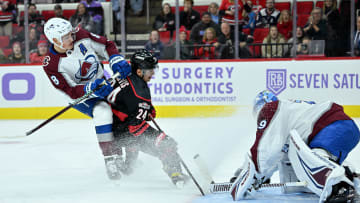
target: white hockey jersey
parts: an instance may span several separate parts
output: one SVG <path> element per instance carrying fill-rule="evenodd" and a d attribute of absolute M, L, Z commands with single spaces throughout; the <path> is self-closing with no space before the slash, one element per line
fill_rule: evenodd
<path fill-rule="evenodd" d="M 326 102 L 315 104 L 312 102 L 308 102 L 296 100 L 294 101 L 282 100 L 265 104 L 261 110 L 258 117 L 257 124 L 256 140 L 250 150 L 251 156 L 256 168 L 259 173 L 269 179 L 277 169 L 278 163 L 283 157 L 285 153 L 281 153 L 284 145 L 289 143 L 289 133 L 292 129 L 296 129 L 306 144 L 309 143 L 319 131 L 336 120 L 351 120 L 343 111 L 342 106 L 332 102 Z"/>
<path fill-rule="evenodd" d="M 87 82 L 104 77 L 103 67 L 98 58 L 99 55 L 108 60 L 111 55 L 119 53 L 114 42 L 108 40 L 104 37 L 96 35 L 78 27 L 75 33 L 74 47 L 73 50 L 69 50 L 65 53 L 57 53 L 52 46 L 48 54 L 43 61 L 43 68 L 52 83 L 54 87 L 68 95 L 72 99 L 78 98 L 84 95 L 84 86 Z"/>

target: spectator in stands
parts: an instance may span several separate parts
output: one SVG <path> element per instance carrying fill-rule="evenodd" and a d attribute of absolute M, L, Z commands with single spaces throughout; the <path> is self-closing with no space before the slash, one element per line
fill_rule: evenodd
<path fill-rule="evenodd" d="M 179 34 L 180 48 L 180 58 L 183 59 L 192 59 L 194 54 L 194 49 L 193 44 L 189 39 L 188 33 L 185 27 L 183 26 L 181 26 L 179 30 Z"/>
<path fill-rule="evenodd" d="M 340 24 L 339 26 L 340 20 L 340 14 L 338 9 L 337 8 L 337 0 L 325 0 L 323 7 L 323 11 L 324 17 L 327 21 L 328 31 L 328 36 L 327 36 L 325 52 L 326 56 L 340 56 L 341 54 L 340 49 L 341 51 L 341 46 L 339 38 L 340 34 L 339 35 L 340 29 Z"/>
<path fill-rule="evenodd" d="M 233 59 L 235 56 L 235 52 L 234 48 L 235 42 L 235 38 L 234 34 L 231 30 L 230 25 L 226 22 L 225 22 L 221 24 L 221 34 L 218 38 L 218 42 L 213 45 L 219 50 L 219 54 L 221 59 Z M 242 58 L 248 58 L 252 55 L 249 49 L 248 44 L 249 44 L 253 42 L 253 37 L 250 35 L 246 35 L 246 34 L 242 32 L 240 33 L 239 34 L 239 57 Z"/>
<path fill-rule="evenodd" d="M 208 12 L 210 13 L 212 21 L 217 24 L 219 25 L 221 23 L 222 15 L 220 15 L 219 10 L 219 5 L 217 3 L 213 2 L 208 6 Z"/>
<path fill-rule="evenodd" d="M 302 43 L 303 39 L 305 36 L 305 35 L 304 31 L 302 27 L 298 26 L 296 29 L 295 39 L 296 41 L 295 43 L 297 44 Z M 284 51 L 286 54 L 285 53 L 286 58 L 288 56 L 293 56 L 293 52 L 292 49 L 293 51 L 292 45 L 290 45 L 290 49 L 289 50 L 287 46 L 284 47 Z M 294 39 L 294 37 L 293 37 L 288 40 L 288 44 L 289 44 L 293 43 Z"/>
<path fill-rule="evenodd" d="M 35 24 L 30 24 L 29 27 L 29 33 L 28 31 L 29 39 L 29 49 L 30 51 L 36 49 L 37 49 L 37 44 L 40 37 L 40 36 Z M 24 47 L 25 47 L 25 30 L 23 30 L 14 36 L 13 37 L 10 42 L 12 44 L 15 42 L 21 42 L 21 46 Z"/>
<path fill-rule="evenodd" d="M 253 4 L 251 0 L 247 0 L 245 6 L 244 4 L 244 9 L 242 15 L 243 15 L 244 23 L 243 28 L 246 29 L 250 29 L 250 35 L 253 35 L 256 25 L 256 14 L 254 10 L 251 8 L 253 8 Z"/>
<path fill-rule="evenodd" d="M 162 7 L 162 10 L 160 14 L 156 16 L 155 20 L 153 24 L 153 29 L 160 31 L 158 32 L 167 31 L 171 31 L 171 37 L 170 37 L 172 40 L 172 36 L 174 29 L 175 31 L 175 15 L 172 13 L 170 4 L 168 3 L 164 3 Z"/>
<path fill-rule="evenodd" d="M 354 50 L 355 56 L 360 56 L 360 16 L 357 16 L 356 21 L 356 26 L 357 30 L 355 31 L 354 38 L 354 42 L 353 40 L 354 46 Z"/>
<path fill-rule="evenodd" d="M 185 27 L 183 26 L 182 25 L 179 29 L 179 33 L 180 51 L 180 59 L 193 59 L 194 53 L 194 47 L 192 42 L 188 40 L 189 38 L 188 33 Z M 162 56 L 162 59 L 175 59 L 175 43 L 173 43 L 169 46 L 165 46 L 164 49 Z"/>
<path fill-rule="evenodd" d="M 304 30 L 305 34 L 309 36 L 310 39 L 315 40 L 326 40 L 328 32 L 327 29 L 327 22 L 326 20 L 322 18 L 322 9 L 318 7 L 315 7 L 312 11 L 310 17 L 309 15 L 309 20 L 307 24 L 304 26 Z"/>
<path fill-rule="evenodd" d="M 30 62 L 33 63 L 42 63 L 48 51 L 48 46 L 47 41 L 43 40 L 38 41 L 37 50 L 31 53 L 30 56 Z"/>
<path fill-rule="evenodd" d="M 145 45 L 145 49 L 154 53 L 155 56 L 159 59 L 163 58 L 162 57 L 164 46 L 160 40 L 159 37 L 159 32 L 156 30 L 152 30 L 150 34 L 150 39 Z"/>
<path fill-rule="evenodd" d="M 192 29 L 191 28 L 190 39 L 194 44 L 201 44 L 203 39 L 203 37 L 207 28 L 212 27 L 215 31 L 217 36 L 221 34 L 221 32 L 219 26 L 211 20 L 211 14 L 208 12 L 204 12 L 202 15 L 201 21 L 194 25 Z"/>
<path fill-rule="evenodd" d="M 8 62 L 6 57 L 5 57 L 4 53 L 2 49 L 0 49 L 0 64 L 3 64 Z"/>
<path fill-rule="evenodd" d="M 187 30 L 191 30 L 194 25 L 200 21 L 200 15 L 197 11 L 192 9 L 193 3 L 194 5 L 193 0 L 184 0 L 184 10 L 180 12 L 180 25 L 184 25 Z"/>
<path fill-rule="evenodd" d="M 216 35 L 216 31 L 212 27 L 208 27 L 205 31 L 205 33 L 203 37 L 202 44 L 204 46 L 199 47 L 197 50 L 197 56 L 201 59 L 214 59 L 218 57 L 218 54 L 214 45 L 217 41 Z"/>
<path fill-rule="evenodd" d="M 297 55 L 309 55 L 310 53 L 310 47 L 311 39 L 309 37 L 305 36 L 302 41 L 302 42 L 297 45 Z"/>
<path fill-rule="evenodd" d="M 12 45 L 12 55 L 11 53 L 8 57 L 8 63 L 25 63 L 26 61 L 25 56 L 23 55 L 20 42 L 14 42 Z"/>
<path fill-rule="evenodd" d="M 62 7 L 60 4 L 56 4 L 54 7 L 54 9 L 55 17 L 62 18 L 68 20 L 67 18 L 63 16 L 63 12 Z"/>
<path fill-rule="evenodd" d="M 30 51 L 37 50 L 39 38 L 41 37 L 38 34 L 38 33 L 34 26 L 30 27 L 29 28 L 29 49 Z M 25 47 L 25 42 L 23 41 L 22 47 Z"/>
<path fill-rule="evenodd" d="M 278 28 L 279 33 L 282 34 L 286 41 L 292 37 L 292 32 L 293 26 L 292 18 L 290 12 L 291 11 L 284 9 L 286 10 L 282 10 L 279 18 L 277 26 Z"/>
<path fill-rule="evenodd" d="M 103 33 L 103 10 L 102 6 L 100 2 L 96 0 L 83 0 L 79 3 L 83 3 L 85 7 L 86 7 L 89 14 L 92 18 L 93 19 L 94 27 L 93 33 L 100 35 L 104 34 Z"/>
<path fill-rule="evenodd" d="M 222 0 L 219 8 L 221 16 L 222 15 L 223 15 L 222 20 L 222 22 L 227 22 L 230 26 L 231 24 L 231 29 L 234 30 L 235 22 L 235 4 L 234 0 Z M 244 6 L 242 1 L 240 0 L 238 2 L 238 17 L 239 31 L 241 31 L 244 24 L 243 15 L 242 16 Z"/>
<path fill-rule="evenodd" d="M 28 23 L 31 24 L 35 24 L 38 31 L 43 32 L 43 26 L 45 22 L 45 20 L 44 16 L 41 15 L 37 9 L 36 5 L 32 3 L 31 2 L 28 6 Z M 20 16 L 20 26 L 24 26 L 24 16 Z"/>
<path fill-rule="evenodd" d="M 130 6 L 133 12 L 133 15 L 136 16 L 142 16 L 143 14 L 143 0 L 130 0 Z"/>
<path fill-rule="evenodd" d="M 277 25 L 278 20 L 280 15 L 280 11 L 275 8 L 275 0 L 266 0 L 266 8 L 261 9 L 259 13 L 258 12 L 256 27 L 269 27 L 272 25 Z"/>
<path fill-rule="evenodd" d="M 265 58 L 276 58 L 283 57 L 283 51 L 284 49 L 282 44 L 285 43 L 284 37 L 279 33 L 276 25 L 271 25 L 269 29 L 269 34 L 264 38 L 262 48 L 261 47 L 262 53 L 262 57 Z"/>
<path fill-rule="evenodd" d="M 14 6 L 8 1 L 0 1 L 0 35 L 3 36 L 7 36 L 12 37 L 12 25 L 14 20 L 16 20 L 14 13 L 14 11 L 16 15 L 16 10 Z"/>
<path fill-rule="evenodd" d="M 87 10 L 87 9 L 83 3 L 79 3 L 77 7 L 76 11 L 74 15 L 70 17 L 70 21 L 73 27 L 76 27 L 80 25 L 81 27 L 90 32 L 94 32 L 94 23 L 92 18 L 89 14 Z"/>

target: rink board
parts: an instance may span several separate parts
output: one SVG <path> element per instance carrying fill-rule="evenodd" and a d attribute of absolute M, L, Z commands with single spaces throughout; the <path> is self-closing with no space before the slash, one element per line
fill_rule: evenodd
<path fill-rule="evenodd" d="M 197 117 L 230 116 L 236 113 L 241 109 L 251 109 L 253 98 L 258 92 L 264 89 L 269 89 L 283 99 L 295 99 L 310 100 L 319 102 L 329 100 L 334 101 L 344 106 L 346 112 L 352 117 L 360 117 L 360 74 L 358 70 L 360 60 L 356 59 L 344 60 L 340 59 L 334 60 L 291 60 L 286 59 L 282 60 L 211 61 L 161 62 L 159 70 L 149 85 L 152 95 L 152 101 L 157 110 L 157 117 Z M 59 111 L 71 102 L 52 86 L 41 66 L 37 65 L 23 65 L 19 66 L 0 66 L 0 119 L 45 119 Z M 60 117 L 65 119 L 72 118 L 88 118 L 75 110 L 70 110 Z M 107 63 L 105 67 L 107 75 L 111 74 Z"/>

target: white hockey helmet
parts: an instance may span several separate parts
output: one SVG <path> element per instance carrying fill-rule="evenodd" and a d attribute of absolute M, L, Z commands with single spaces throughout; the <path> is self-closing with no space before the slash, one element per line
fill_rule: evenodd
<path fill-rule="evenodd" d="M 61 43 L 60 46 L 62 49 L 63 47 L 62 37 L 70 32 L 74 31 L 73 30 L 73 28 L 70 22 L 67 20 L 60 18 L 51 18 L 45 23 L 44 28 L 44 32 L 48 40 L 53 44 L 54 44 L 54 38 Z"/>

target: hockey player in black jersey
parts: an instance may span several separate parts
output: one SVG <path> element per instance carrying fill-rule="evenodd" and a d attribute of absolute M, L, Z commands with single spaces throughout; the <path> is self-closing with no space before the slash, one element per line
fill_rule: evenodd
<path fill-rule="evenodd" d="M 136 161 L 139 151 L 146 153 L 159 158 L 163 165 L 163 169 L 171 179 L 176 186 L 180 186 L 184 184 L 189 177 L 182 173 L 181 161 L 177 153 L 177 144 L 175 140 L 164 133 L 155 129 L 148 124 L 150 114 L 153 118 L 157 115 L 155 109 L 151 102 L 151 95 L 150 90 L 147 84 L 151 79 L 158 67 L 157 62 L 157 58 L 151 53 L 146 50 L 142 50 L 135 53 L 131 58 L 132 74 L 123 80 L 118 79 L 113 85 L 113 90 L 106 99 L 112 104 L 114 119 L 113 128 L 115 139 L 119 147 L 124 147 L 126 152 L 125 161 L 119 165 L 119 169 L 125 174 L 129 174 L 132 172 L 134 163 Z"/>

